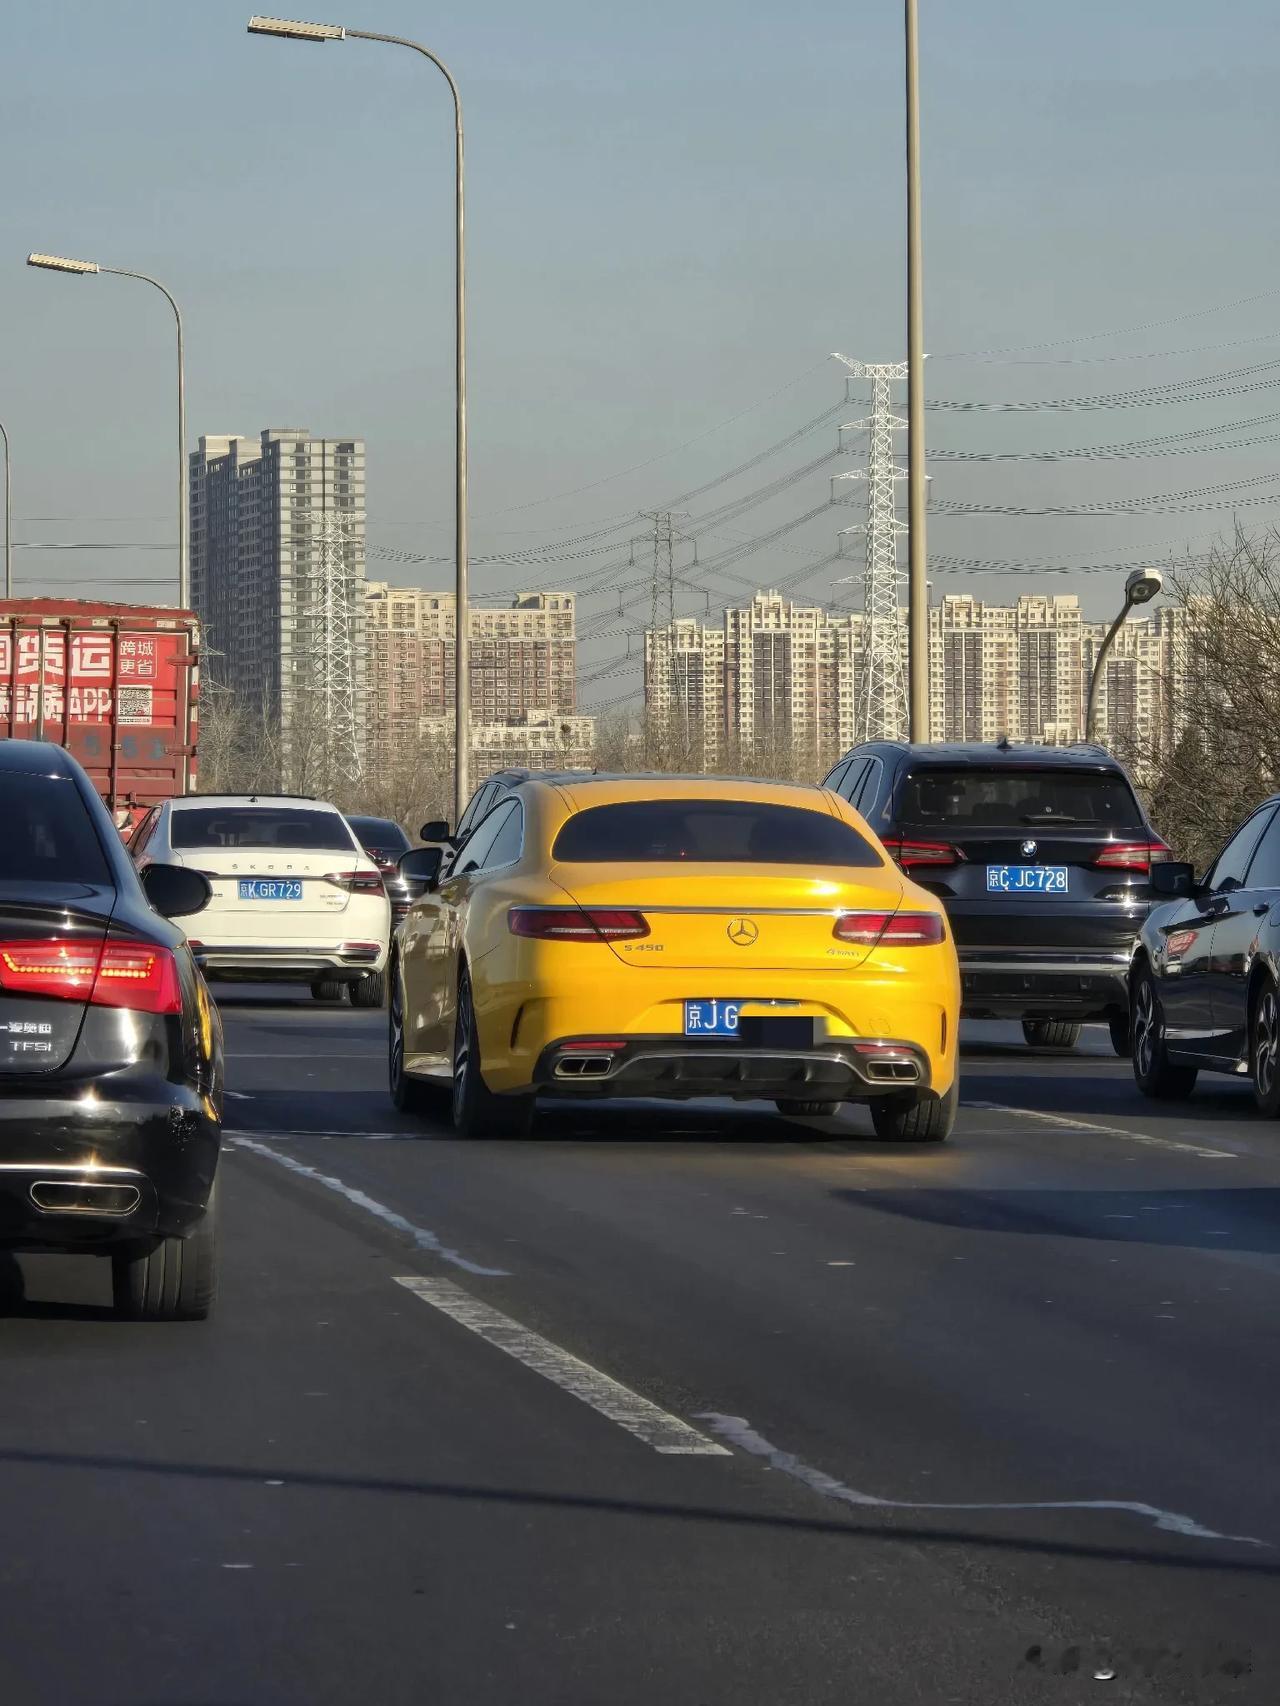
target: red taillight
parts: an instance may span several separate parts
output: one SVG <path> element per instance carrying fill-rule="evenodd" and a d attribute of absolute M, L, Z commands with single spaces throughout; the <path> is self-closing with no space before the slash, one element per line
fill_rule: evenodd
<path fill-rule="evenodd" d="M 948 843 L 904 838 L 893 838 L 885 841 L 884 845 L 891 858 L 904 870 L 920 867 L 947 867 L 963 861 L 965 856 L 960 849 Z"/>
<path fill-rule="evenodd" d="M 383 878 L 379 872 L 357 871 L 329 873 L 324 879 L 354 894 L 365 893 L 379 893 L 383 891 Z"/>
<path fill-rule="evenodd" d="M 1161 839 L 1154 838 L 1138 842 L 1115 842 L 1105 845 L 1093 860 L 1094 868 L 1132 871 L 1146 874 L 1152 865 L 1167 859 L 1171 856 L 1171 849 Z"/>
<path fill-rule="evenodd" d="M 935 945 L 945 941 L 945 931 L 942 918 L 939 914 L 912 912 L 859 912 L 845 914 L 837 918 L 832 932 L 838 940 L 868 946 L 891 944 L 896 946 Z"/>
<path fill-rule="evenodd" d="M 564 1041 L 559 1045 L 562 1052 L 591 1052 L 595 1053 L 619 1051 L 625 1047 L 625 1041 L 621 1039 L 611 1039 L 605 1040 L 597 1039 Z"/>
<path fill-rule="evenodd" d="M 163 1014 L 180 1013 L 183 1005 L 175 958 L 170 950 L 148 944 L 111 942 L 101 945 L 54 940 L 0 942 L 0 987 L 10 992 L 80 1000 L 97 1005 Z"/>
<path fill-rule="evenodd" d="M 642 938 L 650 934 L 649 925 L 642 913 L 631 910 L 567 907 L 514 907 L 508 911 L 509 929 L 516 935 L 540 939 L 587 942 Z"/>

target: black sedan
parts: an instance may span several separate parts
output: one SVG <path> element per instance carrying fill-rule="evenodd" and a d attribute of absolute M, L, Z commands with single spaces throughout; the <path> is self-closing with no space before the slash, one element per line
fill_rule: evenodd
<path fill-rule="evenodd" d="M 413 844 L 401 825 L 390 819 L 353 815 L 346 820 L 366 854 L 378 864 L 391 908 L 393 930 L 408 913 L 413 898 L 399 874 L 398 865 L 400 858 Z"/>
<path fill-rule="evenodd" d="M 1132 1056 L 1137 1085 L 1148 1096 L 1164 1098 L 1189 1095 L 1201 1069 L 1251 1076 L 1257 1106 L 1269 1116 L 1280 1116 L 1280 795 L 1261 805 L 1229 840 L 1199 881 L 1190 865 L 1169 862 L 1152 868 L 1151 889 L 1159 904 L 1148 917 L 1136 944 L 1130 974 L 1133 1023 Z"/>
<path fill-rule="evenodd" d="M 158 864 L 140 880 L 100 799 L 77 761 L 47 743 L 0 739 L 0 803 L 7 827 L 0 841 L 0 1250 L 77 1252 L 111 1258 L 116 1310 L 135 1319 L 192 1319 L 207 1316 L 216 1290 L 216 1176 L 221 1130 L 222 1062 L 220 1020 L 180 929 L 167 920 L 201 910 L 210 886 L 197 871 Z"/>

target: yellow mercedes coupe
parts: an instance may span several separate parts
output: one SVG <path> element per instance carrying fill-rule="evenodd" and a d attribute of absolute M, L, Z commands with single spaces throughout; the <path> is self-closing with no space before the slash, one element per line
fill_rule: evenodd
<path fill-rule="evenodd" d="M 418 897 L 396 933 L 389 972 L 389 1073 L 396 1107 L 426 1112 L 437 1094 L 451 1086 L 453 1121 L 461 1136 L 524 1135 L 530 1130 L 536 1098 L 770 1099 L 787 1115 L 830 1114 L 844 1101 L 866 1102 L 880 1139 L 930 1143 L 946 1138 L 955 1120 L 960 989 L 955 948 L 940 901 L 905 878 L 852 807 L 833 793 L 806 786 L 701 777 L 574 776 L 527 779 L 509 791 L 457 847 L 414 849 L 400 867 Z"/>

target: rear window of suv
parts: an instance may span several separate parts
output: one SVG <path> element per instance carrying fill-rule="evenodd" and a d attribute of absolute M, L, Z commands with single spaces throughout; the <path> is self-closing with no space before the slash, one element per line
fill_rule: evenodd
<path fill-rule="evenodd" d="M 977 767 L 920 769 L 906 780 L 897 816 L 898 821 L 911 826 L 949 828 L 1088 826 L 1130 830 L 1142 828 L 1143 818 L 1136 798 L 1125 776 L 1112 772 L 1093 772 L 1085 770 L 1000 767 L 986 770 Z"/>
<path fill-rule="evenodd" d="M 277 848 L 301 851 L 309 850 L 354 852 L 355 848 L 350 830 L 338 812 L 247 805 L 232 807 L 189 807 L 172 811 L 170 839 L 174 849 Z"/>
<path fill-rule="evenodd" d="M 0 882 L 110 884 L 112 876 L 89 812 L 74 782 L 68 779 L 9 772 L 0 777 L 0 804 L 7 819 L 4 834 L 0 838 Z"/>
<path fill-rule="evenodd" d="M 608 804 L 581 810 L 561 827 L 552 850 L 554 860 L 569 863 L 622 862 L 659 863 L 753 863 L 837 867 L 880 867 L 883 862 L 874 847 L 852 827 L 828 813 L 766 803 L 710 799 L 659 799 Z"/>

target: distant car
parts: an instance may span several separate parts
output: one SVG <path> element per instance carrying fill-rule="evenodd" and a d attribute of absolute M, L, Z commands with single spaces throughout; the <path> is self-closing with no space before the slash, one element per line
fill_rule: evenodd
<path fill-rule="evenodd" d="M 209 900 L 210 883 L 196 871 L 153 862 L 140 880 L 104 805 L 77 761 L 53 744 L 6 739 L 0 742 L 0 804 L 7 824 L 0 845 L 0 1245 L 7 1250 L 76 1252 L 110 1258 L 116 1308 L 136 1318 L 193 1319 L 207 1315 L 216 1291 L 217 1172 L 223 1091 L 221 1029 L 218 1014 L 182 933 L 169 919 L 199 912 Z"/>
<path fill-rule="evenodd" d="M 451 1085 L 454 1127 L 465 1136 L 527 1133 L 538 1095 L 578 1098 L 620 1097 L 770 1099 L 786 1114 L 828 1115 L 846 1100 L 868 1103 L 877 1135 L 889 1141 L 938 1142 L 950 1133 L 957 1106 L 958 970 L 941 903 L 902 876 L 848 806 L 813 787 L 708 778 L 590 776 L 523 780 L 483 817 L 445 870 L 439 845 L 406 853 L 401 869 L 428 886 L 397 933 L 390 974 L 390 1083 L 397 1107 L 428 1108 L 434 1087 Z"/>
<path fill-rule="evenodd" d="M 340 1000 L 349 989 L 355 1006 L 382 1006 L 390 935 L 390 906 L 379 867 L 360 846 L 342 814 L 333 805 L 303 797 L 233 796 L 188 796 L 158 805 L 140 827 L 129 850 L 141 871 L 156 861 L 195 867 L 212 882 L 212 897 L 192 944 L 207 978 L 308 983 L 317 1000 Z"/>
<path fill-rule="evenodd" d="M 1020 1020 L 1028 1044 L 1073 1048 L 1083 1022 L 1105 1021 L 1116 1053 L 1129 1055 L 1128 973 L 1133 941 L 1149 909 L 1151 869 L 1171 851 L 1152 828 L 1122 765 L 1098 746 L 1052 748 L 1003 742 L 924 745 L 875 741 L 853 748 L 823 784 L 854 805 L 908 876 L 943 901 L 956 936 L 966 1016 Z"/>
<path fill-rule="evenodd" d="M 1280 1116 L 1280 796 L 1274 796 L 1254 811 L 1229 840 L 1199 881 L 1190 865 L 1168 861 L 1151 874 L 1157 904 L 1143 925 L 1132 959 L 1132 1056 L 1136 1083 L 1147 1096 L 1162 1098 L 1189 1095 L 1201 1069 L 1250 1076 L 1256 1105 L 1268 1116 Z"/>
<path fill-rule="evenodd" d="M 398 875 L 398 860 L 412 845 L 410 837 L 400 824 L 391 819 L 348 815 L 347 821 L 361 847 L 379 867 L 391 908 L 391 926 L 393 930 L 407 913 L 412 899 L 408 886 Z"/>

